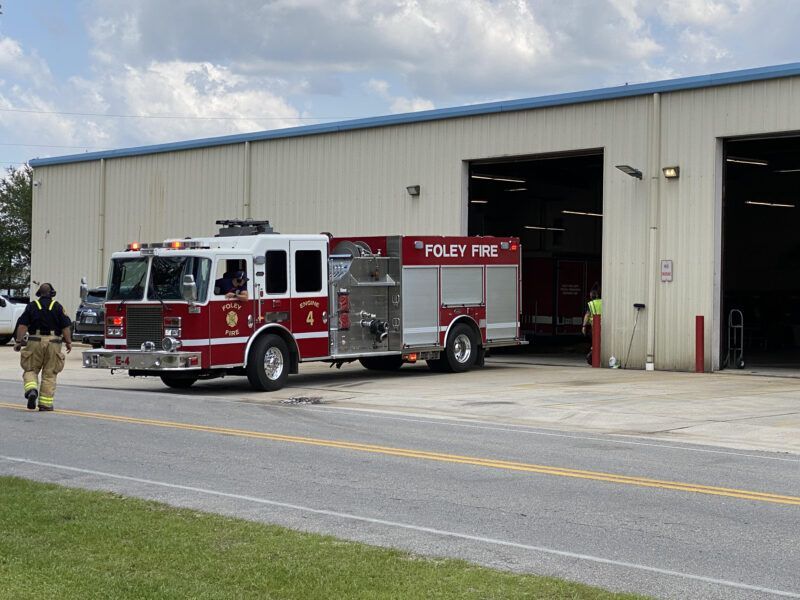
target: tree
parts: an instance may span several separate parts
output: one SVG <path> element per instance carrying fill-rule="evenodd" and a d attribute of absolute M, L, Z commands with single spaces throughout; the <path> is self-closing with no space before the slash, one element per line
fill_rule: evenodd
<path fill-rule="evenodd" d="M 14 291 L 21 292 L 28 288 L 30 275 L 32 194 L 32 169 L 26 164 L 23 168 L 16 169 L 9 167 L 4 178 L 0 179 L 0 290 Z"/>

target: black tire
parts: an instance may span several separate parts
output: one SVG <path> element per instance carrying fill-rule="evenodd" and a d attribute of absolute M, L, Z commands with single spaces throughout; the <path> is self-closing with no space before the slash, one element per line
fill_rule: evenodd
<path fill-rule="evenodd" d="M 165 385 L 173 389 L 187 389 L 193 385 L 197 381 L 197 377 L 187 377 L 179 375 L 161 375 L 160 378 Z"/>
<path fill-rule="evenodd" d="M 479 341 L 472 328 L 467 325 L 462 323 L 454 326 L 448 336 L 444 353 L 440 360 L 442 370 L 448 372 L 464 372 L 470 370 L 476 363 L 479 351 Z"/>
<path fill-rule="evenodd" d="M 254 389 L 261 391 L 276 391 L 283 388 L 288 378 L 290 367 L 290 356 L 288 348 L 284 340 L 276 334 L 267 334 L 256 340 L 250 351 L 246 371 L 249 382 Z"/>
<path fill-rule="evenodd" d="M 7 344 L 12 338 L 12 336 L 10 335 L 2 335 L 4 336 L 0 336 L 0 346 Z"/>
<path fill-rule="evenodd" d="M 369 357 L 359 359 L 359 361 L 363 367 L 369 370 L 382 371 L 397 371 L 403 364 L 402 356 L 398 355 L 396 356 L 391 356 Z"/>

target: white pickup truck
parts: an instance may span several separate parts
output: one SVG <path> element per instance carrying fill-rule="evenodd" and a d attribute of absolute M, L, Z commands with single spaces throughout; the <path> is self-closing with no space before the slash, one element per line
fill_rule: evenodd
<path fill-rule="evenodd" d="M 12 339 L 18 318 L 21 316 L 25 309 L 26 305 L 12 302 L 8 297 L 0 295 L 0 345 L 4 345 Z"/>

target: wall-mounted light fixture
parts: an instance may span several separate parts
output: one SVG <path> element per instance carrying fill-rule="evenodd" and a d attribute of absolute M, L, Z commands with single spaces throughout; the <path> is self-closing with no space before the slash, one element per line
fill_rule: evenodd
<path fill-rule="evenodd" d="M 663 167 L 662 171 L 666 179 L 675 179 L 679 178 L 680 170 L 679 166 L 671 166 L 669 167 Z"/>
<path fill-rule="evenodd" d="M 406 187 L 407 191 L 410 196 L 415 197 L 419 196 L 421 191 L 421 186 L 419 185 L 411 185 Z"/>
<path fill-rule="evenodd" d="M 631 166 L 627 165 L 616 165 L 616 168 L 628 175 L 635 178 L 642 179 L 643 175 L 641 171 Z"/>

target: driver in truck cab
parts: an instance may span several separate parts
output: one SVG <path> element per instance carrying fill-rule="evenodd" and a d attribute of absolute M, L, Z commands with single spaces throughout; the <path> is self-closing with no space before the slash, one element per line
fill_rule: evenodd
<path fill-rule="evenodd" d="M 248 278 L 245 271 L 235 271 L 232 275 L 223 277 L 215 281 L 215 292 L 221 295 L 225 295 L 226 298 L 244 300 L 248 299 L 247 285 Z"/>

